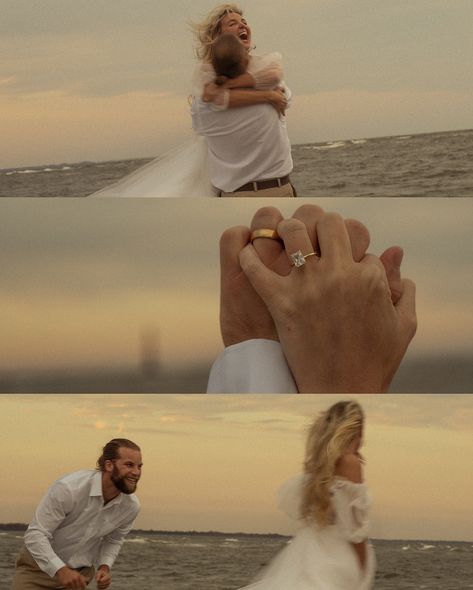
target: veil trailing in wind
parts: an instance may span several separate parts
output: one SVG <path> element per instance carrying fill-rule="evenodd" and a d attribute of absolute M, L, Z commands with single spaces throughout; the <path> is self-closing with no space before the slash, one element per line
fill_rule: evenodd
<path fill-rule="evenodd" d="M 207 169 L 207 148 L 204 138 L 197 136 L 170 150 L 117 182 L 94 193 L 89 196 L 102 198 L 111 197 L 140 197 L 163 198 L 186 197 L 217 197 L 217 192 L 211 185 Z"/>

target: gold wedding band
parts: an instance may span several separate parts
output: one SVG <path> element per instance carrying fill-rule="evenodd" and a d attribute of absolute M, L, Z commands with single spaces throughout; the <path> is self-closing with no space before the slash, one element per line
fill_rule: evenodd
<path fill-rule="evenodd" d="M 254 240 L 258 238 L 266 238 L 281 241 L 281 239 L 278 234 L 276 230 L 268 229 L 256 229 L 258 230 L 254 230 L 251 234 L 251 242 L 252 244 Z"/>

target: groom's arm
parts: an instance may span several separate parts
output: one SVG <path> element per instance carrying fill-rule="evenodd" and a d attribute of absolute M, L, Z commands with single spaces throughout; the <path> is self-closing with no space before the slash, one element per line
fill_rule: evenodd
<path fill-rule="evenodd" d="M 298 393 L 297 388 L 284 356 L 280 343 L 274 340 L 258 339 L 250 339 L 228 347 L 218 356 L 210 371 L 207 393 Z"/>

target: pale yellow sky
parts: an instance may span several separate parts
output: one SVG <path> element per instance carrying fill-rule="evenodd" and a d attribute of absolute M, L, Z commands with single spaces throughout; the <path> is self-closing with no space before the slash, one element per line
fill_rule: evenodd
<path fill-rule="evenodd" d="M 43 0 L 39 3 L 20 0 L 3 2 L 0 35 L 2 70 L 0 77 L 0 138 L 7 148 L 0 153 L 0 168 L 40 164 L 130 158 L 158 155 L 192 134 L 187 102 L 195 63 L 189 21 L 202 19 L 218 2 L 214 0 L 162 0 L 158 3 L 147 0 L 109 0 L 88 5 L 87 11 L 71 0 Z M 286 76 L 295 98 L 287 119 L 292 143 L 465 129 L 470 127 L 473 113 L 471 63 L 473 44 L 469 25 L 473 16 L 471 0 L 420 0 L 396 3 L 361 0 L 351 4 L 340 0 L 299 0 L 289 3 L 282 0 L 240 2 L 253 32 L 256 53 L 281 52 Z"/>
<path fill-rule="evenodd" d="M 346 396 L 261 396 L 109 395 L 1 395 L 0 403 L 1 454 L 8 462 L 8 483 L 0 491 L 0 522 L 29 521 L 39 499 L 53 481 L 65 473 L 84 468 L 92 468 L 103 444 L 117 435 L 130 438 L 142 446 L 144 466 L 139 492 L 142 508 L 136 527 L 172 530 L 209 530 L 293 533 L 294 524 L 276 509 L 275 494 L 282 481 L 301 470 L 306 428 L 318 412 Z M 473 451 L 473 395 L 403 395 L 399 396 L 363 396 L 358 398 L 367 413 L 364 454 L 367 460 L 365 476 L 375 498 L 371 535 L 378 538 L 473 540 L 473 514 L 470 508 L 473 475 L 468 463 Z"/>
<path fill-rule="evenodd" d="M 253 213 L 264 203 L 246 199 L 230 201 L 181 199 L 89 201 L 70 199 L 41 201 L 12 199 L 0 202 L 0 246 L 3 257 L 0 302 L 0 370 L 13 373 L 28 368 L 138 366 L 140 357 L 140 334 L 150 327 L 157 330 L 160 361 L 166 366 L 186 367 L 196 363 L 210 364 L 222 348 L 218 324 L 219 290 L 218 240 L 224 229 L 233 225 L 249 224 Z M 347 199 L 283 201 L 279 206 L 284 215 L 290 216 L 298 205 L 308 201 L 364 221 L 372 235 L 371 252 L 379 254 L 388 246 L 398 244 L 405 249 L 404 274 L 417 282 L 418 332 L 409 350 L 408 357 L 440 355 L 444 358 L 470 356 L 473 345 L 473 281 L 471 271 L 473 244 L 473 199 Z"/>

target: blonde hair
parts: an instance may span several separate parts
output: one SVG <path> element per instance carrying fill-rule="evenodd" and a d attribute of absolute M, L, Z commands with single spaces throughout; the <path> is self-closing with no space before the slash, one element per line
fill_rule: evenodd
<path fill-rule="evenodd" d="M 189 23 L 194 34 L 196 43 L 195 52 L 198 58 L 203 61 L 210 61 L 212 44 L 216 38 L 221 34 L 221 22 L 225 15 L 232 13 L 243 15 L 243 11 L 235 4 L 228 3 L 216 6 L 207 16 L 204 20 L 198 23 Z"/>
<path fill-rule="evenodd" d="M 335 475 L 336 464 L 345 450 L 355 438 L 362 433 L 364 418 L 362 407 L 356 401 L 343 401 L 335 404 L 321 414 L 310 427 L 306 445 L 306 453 L 304 465 L 304 471 L 308 475 L 303 491 L 301 509 L 302 516 L 307 520 L 315 520 L 318 525 L 325 526 L 333 522 L 333 514 L 330 497 L 330 487 Z"/>

